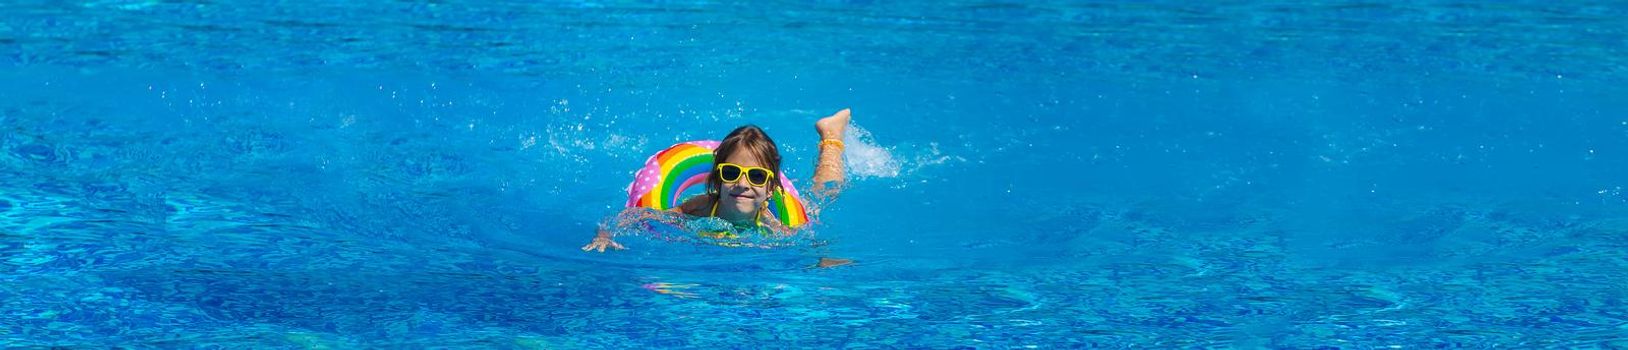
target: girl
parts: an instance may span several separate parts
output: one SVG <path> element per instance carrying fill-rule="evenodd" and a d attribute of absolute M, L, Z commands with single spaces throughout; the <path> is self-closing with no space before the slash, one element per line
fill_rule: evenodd
<path fill-rule="evenodd" d="M 748 125 L 737 128 L 728 134 L 714 151 L 714 163 L 706 185 L 707 193 L 693 197 L 666 212 L 657 212 L 643 208 L 627 208 L 615 218 L 615 224 L 620 228 L 626 228 L 643 220 L 655 220 L 680 225 L 691 217 L 715 217 L 733 224 L 737 230 L 764 230 L 780 234 L 789 234 L 793 231 L 784 225 L 773 215 L 769 215 L 766 205 L 772 193 L 779 189 L 780 157 L 775 143 L 759 127 Z M 845 180 L 842 156 L 844 146 L 841 140 L 851 118 L 849 109 L 843 109 L 830 116 L 818 120 L 815 126 L 821 138 L 811 193 L 822 201 L 829 200 L 839 193 Z M 611 230 L 602 224 L 595 238 L 581 249 L 585 251 L 627 248 L 612 240 Z M 817 214 L 818 208 L 812 208 L 812 214 Z"/>

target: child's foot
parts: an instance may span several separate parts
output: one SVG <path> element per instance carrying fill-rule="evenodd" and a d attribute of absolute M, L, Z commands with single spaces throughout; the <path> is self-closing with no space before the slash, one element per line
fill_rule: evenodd
<path fill-rule="evenodd" d="M 830 116 L 820 119 L 816 123 L 816 128 L 820 135 L 822 140 L 831 139 L 842 140 L 846 128 L 850 121 L 851 117 L 849 109 L 843 109 Z"/>

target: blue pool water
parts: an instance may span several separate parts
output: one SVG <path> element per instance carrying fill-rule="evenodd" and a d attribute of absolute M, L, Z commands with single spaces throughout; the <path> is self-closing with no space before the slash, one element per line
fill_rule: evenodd
<path fill-rule="evenodd" d="M 1256 4 L 943 2 L 909 4 L 862 1 L 737 4 L 670 2 L 180 2 L 99 0 L 6 2 L 0 17 L 0 347 L 440 348 L 992 348 L 1614 348 L 1628 341 L 1628 75 L 1628 7 L 1621 4 L 1316 2 L 1291 5 Z M 626 252 L 583 253 L 595 225 L 621 208 L 624 187 L 648 154 L 678 141 L 718 138 L 740 124 L 760 124 L 780 143 L 788 175 L 807 180 L 815 154 L 814 118 L 852 107 L 855 126 L 848 145 L 851 185 L 801 241 L 776 249 L 733 249 L 628 235 Z M 822 255 L 855 259 L 856 265 L 808 269 Z"/>

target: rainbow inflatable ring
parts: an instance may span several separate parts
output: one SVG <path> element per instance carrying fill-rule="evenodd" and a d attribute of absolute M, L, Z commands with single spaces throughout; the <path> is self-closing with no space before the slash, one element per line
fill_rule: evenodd
<path fill-rule="evenodd" d="M 703 185 L 714 164 L 714 149 L 719 145 L 719 141 L 704 140 L 679 143 L 650 156 L 642 169 L 637 172 L 635 179 L 628 188 L 627 207 L 642 207 L 660 210 L 667 210 L 677 206 L 682 200 L 681 196 L 687 188 L 699 184 Z M 799 194 L 786 175 L 777 174 L 782 189 L 770 195 L 768 206 L 771 213 L 783 224 L 789 227 L 797 227 L 809 222 L 804 204 Z"/>

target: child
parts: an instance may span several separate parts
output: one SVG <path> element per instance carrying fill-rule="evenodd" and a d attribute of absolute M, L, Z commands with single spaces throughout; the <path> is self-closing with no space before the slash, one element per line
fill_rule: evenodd
<path fill-rule="evenodd" d="M 762 129 L 748 124 L 734 130 L 725 137 L 714 151 L 714 163 L 706 182 L 707 193 L 693 197 L 666 212 L 655 212 L 642 208 L 628 208 L 616 217 L 615 224 L 620 227 L 626 227 L 642 220 L 652 219 L 670 223 L 682 223 L 687 217 L 715 217 L 731 223 L 738 229 L 757 229 L 782 234 L 790 234 L 793 230 L 784 225 L 773 215 L 768 215 L 767 203 L 771 194 L 778 190 L 781 159 L 775 144 Z M 845 180 L 842 156 L 844 146 L 841 140 L 851 118 L 849 109 L 843 109 L 830 116 L 818 120 L 815 126 L 821 138 L 811 194 L 825 200 L 832 198 L 839 193 Z M 602 224 L 595 238 L 580 249 L 585 250 L 627 249 L 613 240 L 609 229 Z M 815 215 L 819 210 L 811 209 Z"/>

